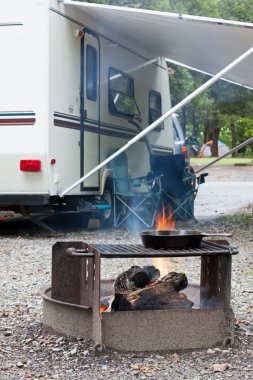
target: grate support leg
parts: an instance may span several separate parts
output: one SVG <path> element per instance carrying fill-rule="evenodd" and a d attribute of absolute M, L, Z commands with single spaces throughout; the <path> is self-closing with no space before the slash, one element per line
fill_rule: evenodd
<path fill-rule="evenodd" d="M 226 307 L 230 307 L 231 285 L 231 267 L 232 259 L 231 255 L 227 254 L 228 255 L 208 256 L 201 256 L 201 266 L 200 289 L 200 302 L 201 306 L 206 307 L 211 307 L 215 305 Z"/>

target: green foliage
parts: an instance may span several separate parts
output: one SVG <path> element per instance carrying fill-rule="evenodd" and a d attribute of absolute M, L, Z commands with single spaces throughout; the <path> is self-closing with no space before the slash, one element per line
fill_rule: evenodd
<path fill-rule="evenodd" d="M 93 0 L 86 0 L 86 2 L 93 3 L 97 3 L 123 6 L 127 6 L 146 9 L 189 14 L 208 17 L 214 17 L 248 22 L 252 22 L 253 16 L 253 0 L 240 0 L 240 2 L 233 0 L 168 0 Z"/>
<path fill-rule="evenodd" d="M 219 12 L 221 17 L 225 19 L 238 20 L 236 21 L 252 22 L 253 12 L 253 1 L 251 0 L 242 0 L 238 1 L 232 0 L 220 0 L 216 3 L 218 3 Z"/>

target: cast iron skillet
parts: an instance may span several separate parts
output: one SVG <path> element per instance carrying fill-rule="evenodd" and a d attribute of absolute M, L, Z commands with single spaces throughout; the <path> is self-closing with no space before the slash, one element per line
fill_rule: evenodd
<path fill-rule="evenodd" d="M 169 249 L 198 248 L 200 245 L 203 237 L 208 236 L 232 236 L 231 234 L 223 233 L 206 233 L 194 230 L 150 230 L 141 232 L 141 237 L 143 244 L 146 248 L 161 249 Z"/>

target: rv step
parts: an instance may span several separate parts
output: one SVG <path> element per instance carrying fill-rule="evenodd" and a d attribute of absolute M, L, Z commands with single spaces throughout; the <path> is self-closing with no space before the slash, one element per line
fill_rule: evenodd
<path fill-rule="evenodd" d="M 92 207 L 92 209 L 104 211 L 104 210 L 108 210 L 112 208 L 110 205 L 104 204 L 93 204 Z"/>

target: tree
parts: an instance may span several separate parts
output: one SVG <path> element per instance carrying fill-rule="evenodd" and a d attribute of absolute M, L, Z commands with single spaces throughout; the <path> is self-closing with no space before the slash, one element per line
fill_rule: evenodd
<path fill-rule="evenodd" d="M 239 2 L 232 0 L 218 0 L 217 4 L 219 11 L 220 17 L 226 19 L 241 21 L 246 22 L 252 22 L 253 16 L 253 1 L 251 0 L 240 0 L 240 2 Z"/>

